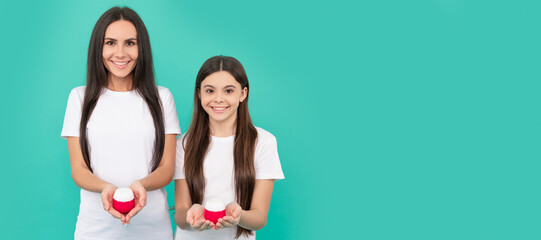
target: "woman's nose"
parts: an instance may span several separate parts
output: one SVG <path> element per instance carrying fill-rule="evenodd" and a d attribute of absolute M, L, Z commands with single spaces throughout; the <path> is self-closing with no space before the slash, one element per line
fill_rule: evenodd
<path fill-rule="evenodd" d="M 118 44 L 120 45 L 117 45 L 117 48 L 115 53 L 115 57 L 120 58 L 126 57 L 125 56 L 125 50 L 123 45 L 122 44 Z"/>

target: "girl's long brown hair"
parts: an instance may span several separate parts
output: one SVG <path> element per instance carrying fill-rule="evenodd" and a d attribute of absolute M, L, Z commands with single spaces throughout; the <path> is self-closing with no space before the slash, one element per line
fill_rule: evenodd
<path fill-rule="evenodd" d="M 206 77 L 215 72 L 226 71 L 230 73 L 240 84 L 242 89 L 246 88 L 249 89 L 248 79 L 244 69 L 240 62 L 233 57 L 221 56 L 216 56 L 207 60 L 201 68 L 196 78 L 196 83 L 194 93 L 194 110 L 191 124 L 183 140 L 183 144 L 185 151 L 184 163 L 185 177 L 189 188 L 192 204 L 196 203 L 201 204 L 204 196 L 205 184 L 205 180 L 203 170 L 203 162 L 205 158 L 211 138 L 209 128 L 209 116 L 202 107 L 198 92 L 201 88 L 201 83 Z M 253 194 L 255 183 L 254 155 L 257 136 L 257 130 L 253 125 L 248 110 L 248 93 L 245 100 L 239 103 L 237 114 L 236 126 L 234 142 L 234 172 L 236 199 L 237 203 L 245 210 L 249 210 Z M 254 233 L 250 230 L 237 226 L 236 238 L 243 234 L 247 236 Z"/>
<path fill-rule="evenodd" d="M 108 72 L 104 65 L 102 52 L 106 28 L 113 22 L 120 20 L 127 20 L 134 24 L 137 33 L 138 49 L 138 57 L 136 65 L 133 71 L 133 87 L 147 103 L 154 122 L 155 132 L 155 137 L 154 150 L 151 162 L 150 170 L 154 171 L 159 164 L 163 155 L 165 140 L 165 131 L 162 110 L 162 105 L 155 82 L 152 56 L 149 37 L 147 30 L 143 22 L 137 13 L 131 9 L 126 7 L 113 7 L 104 13 L 99 19 L 94 27 L 89 45 L 87 68 L 86 86 L 84 99 L 80 124 L 80 143 L 84 160 L 88 168 L 92 171 L 91 165 L 90 152 L 88 147 L 87 130 L 87 124 L 108 80 L 107 77 Z"/>

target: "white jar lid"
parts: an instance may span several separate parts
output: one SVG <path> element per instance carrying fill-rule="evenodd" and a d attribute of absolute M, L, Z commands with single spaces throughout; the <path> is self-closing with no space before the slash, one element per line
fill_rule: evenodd
<path fill-rule="evenodd" d="M 129 188 L 118 188 L 115 192 L 113 198 L 117 201 L 121 202 L 125 202 L 130 201 L 134 199 L 134 195 L 132 190 Z"/>
<path fill-rule="evenodd" d="M 213 212 L 225 210 L 225 206 L 223 202 L 219 199 L 214 198 L 216 199 L 211 199 L 207 200 L 205 204 L 204 205 L 205 209 L 206 209 L 209 211 L 213 211 Z"/>

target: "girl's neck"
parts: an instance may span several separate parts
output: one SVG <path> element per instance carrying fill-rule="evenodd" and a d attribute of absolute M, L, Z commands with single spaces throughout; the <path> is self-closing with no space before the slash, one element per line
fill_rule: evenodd
<path fill-rule="evenodd" d="M 209 128 L 211 136 L 220 137 L 228 137 L 234 135 L 235 135 L 236 127 L 236 116 L 234 117 L 229 118 L 231 119 L 226 119 L 222 121 L 216 121 L 211 118 L 209 120 Z"/>
<path fill-rule="evenodd" d="M 133 86 L 133 75 L 131 74 L 125 77 L 121 78 L 113 76 L 109 73 L 107 88 L 113 91 L 117 91 L 121 92 L 122 91 L 131 91 Z"/>

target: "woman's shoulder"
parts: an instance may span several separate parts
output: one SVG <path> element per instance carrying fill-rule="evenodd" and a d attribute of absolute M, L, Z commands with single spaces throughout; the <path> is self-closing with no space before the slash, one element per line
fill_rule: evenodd
<path fill-rule="evenodd" d="M 82 93 L 84 94 L 86 87 L 87 86 L 79 86 L 74 88 L 70 91 L 73 92 Z"/>
<path fill-rule="evenodd" d="M 157 86 L 157 88 L 159 96 L 162 100 L 162 101 L 169 100 L 167 99 L 171 100 L 172 96 L 173 97 L 171 92 L 168 88 L 161 86 Z"/>
<path fill-rule="evenodd" d="M 70 92 L 70 97 L 76 97 L 80 99 L 84 98 L 86 86 L 80 86 L 73 88 Z"/>
<path fill-rule="evenodd" d="M 160 95 L 169 94 L 171 94 L 170 90 L 168 88 L 161 86 L 157 86 L 158 91 Z"/>

